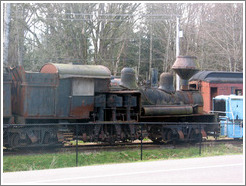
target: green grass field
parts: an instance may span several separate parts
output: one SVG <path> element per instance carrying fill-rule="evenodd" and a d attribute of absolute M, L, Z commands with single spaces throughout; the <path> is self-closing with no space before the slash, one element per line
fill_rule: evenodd
<path fill-rule="evenodd" d="M 76 167 L 76 153 L 66 152 L 67 153 L 45 154 L 34 155 L 4 156 L 3 159 L 3 172 L 24 171 L 59 168 L 68 167 Z M 103 164 L 118 163 L 135 162 L 140 161 L 140 149 L 138 150 L 110 151 L 88 152 L 83 153 L 79 152 L 78 157 L 78 166 L 83 166 Z M 199 157 L 199 148 L 193 146 L 189 148 L 169 149 L 163 148 L 152 150 L 143 150 L 143 161 L 149 161 L 165 159 L 175 159 L 188 158 Z M 230 154 L 239 154 L 243 153 L 243 145 L 239 146 L 230 145 L 222 145 L 210 146 L 202 147 L 202 157 L 209 156 L 223 155 Z"/>

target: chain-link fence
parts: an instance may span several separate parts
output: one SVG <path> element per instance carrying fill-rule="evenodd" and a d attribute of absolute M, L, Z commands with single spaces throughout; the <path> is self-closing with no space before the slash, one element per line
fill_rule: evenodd
<path fill-rule="evenodd" d="M 189 148 L 193 148 L 197 149 L 196 154 L 201 156 L 203 152 L 208 150 L 208 145 L 203 145 L 203 141 L 207 141 L 209 138 L 215 141 L 219 141 L 218 137 L 224 136 L 223 137 L 239 139 L 243 137 L 243 122 L 238 122 L 216 123 L 180 123 L 144 122 L 130 122 L 127 124 L 124 122 L 119 122 L 115 123 L 111 122 L 104 122 L 100 123 L 70 123 L 22 124 L 3 124 L 3 144 L 5 148 L 14 150 L 14 151 L 17 156 L 20 149 L 42 149 L 47 148 L 58 149 L 69 146 L 71 152 L 75 153 L 75 158 L 71 155 L 70 160 L 74 158 L 74 165 L 80 166 L 79 157 L 86 154 L 81 153 L 80 146 L 84 146 L 90 143 L 96 144 L 107 144 L 113 146 L 117 145 L 122 146 L 123 142 L 128 142 L 127 144 L 138 142 L 136 146 L 137 150 L 138 158 L 134 157 L 136 161 L 141 160 L 146 160 L 151 159 L 148 157 L 154 157 L 147 147 L 153 141 L 158 145 L 152 148 L 158 151 L 163 149 L 167 150 L 166 154 L 174 149 L 181 149 L 181 151 L 188 151 Z M 220 127 L 220 130 L 210 130 L 215 126 Z M 121 154 L 125 150 L 117 150 L 116 153 Z M 39 154 L 47 153 L 47 151 L 38 151 Z M 97 150 L 102 149 L 101 147 L 97 146 L 92 149 L 99 148 Z M 53 153 L 60 153 L 60 151 L 50 151 Z M 152 135 L 148 134 L 152 131 Z M 155 135 L 153 138 L 153 132 Z M 169 155 L 172 157 L 175 155 Z M 155 128 L 156 130 L 151 130 Z"/>

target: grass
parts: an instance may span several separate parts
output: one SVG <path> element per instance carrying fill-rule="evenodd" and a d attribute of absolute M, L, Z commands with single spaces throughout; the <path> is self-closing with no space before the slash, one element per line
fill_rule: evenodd
<path fill-rule="evenodd" d="M 67 152 L 65 153 L 47 154 L 31 155 L 27 155 L 3 156 L 3 172 L 24 171 L 59 168 L 68 167 L 76 167 L 76 153 Z M 78 166 L 84 166 L 93 165 L 114 163 L 118 163 L 135 162 L 140 161 L 140 150 L 125 150 L 123 151 L 111 151 L 89 152 L 79 152 L 78 161 Z M 199 157 L 199 148 L 193 146 L 189 148 L 169 149 L 163 148 L 152 150 L 143 150 L 143 160 L 146 161 L 156 160 L 173 159 L 190 158 L 195 157 Z M 202 152 L 201 157 L 231 154 L 243 154 L 243 146 L 237 146 L 224 144 L 221 145 L 202 147 Z"/>

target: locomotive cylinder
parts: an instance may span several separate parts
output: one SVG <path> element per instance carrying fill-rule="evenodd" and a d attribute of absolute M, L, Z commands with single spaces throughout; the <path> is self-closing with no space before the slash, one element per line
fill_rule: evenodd
<path fill-rule="evenodd" d="M 191 106 L 152 106 L 148 107 L 143 107 L 143 111 L 145 116 L 152 116 L 169 115 L 188 115 L 193 113 L 193 107 Z"/>

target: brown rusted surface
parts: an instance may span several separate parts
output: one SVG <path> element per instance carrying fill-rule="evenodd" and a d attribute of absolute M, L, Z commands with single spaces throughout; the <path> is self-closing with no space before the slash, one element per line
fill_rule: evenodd
<path fill-rule="evenodd" d="M 55 114 L 54 110 L 53 110 L 55 102 L 55 89 L 57 85 L 57 75 L 26 72 L 24 71 L 23 67 L 17 67 L 12 70 L 13 77 L 12 98 L 13 108 L 13 113 L 17 115 L 22 116 L 26 118 L 34 116 L 35 117 L 54 116 Z"/>
<path fill-rule="evenodd" d="M 180 130 L 177 131 L 179 135 L 179 139 L 182 140 L 184 140 L 184 135 L 182 131 Z"/>
<path fill-rule="evenodd" d="M 82 119 L 88 119 L 89 117 L 89 113 L 93 111 L 94 110 L 94 106 L 93 104 L 89 105 L 84 105 L 82 104 L 81 106 L 73 108 L 70 113 L 71 116 L 74 117 L 80 117 Z"/>
<path fill-rule="evenodd" d="M 207 137 L 207 135 L 204 129 L 201 129 L 202 138 L 203 137 Z"/>
<path fill-rule="evenodd" d="M 180 77 L 181 78 L 187 80 L 193 76 L 198 70 L 196 68 L 194 61 L 197 58 L 193 56 L 178 56 L 175 62 L 172 67 L 172 68 Z"/>
<path fill-rule="evenodd" d="M 52 64 L 47 64 L 45 65 L 41 68 L 40 73 L 58 73 L 58 69 Z"/>
<path fill-rule="evenodd" d="M 48 63 L 43 66 L 40 71 L 41 73 L 46 72 L 51 72 L 56 73 L 56 70 L 58 73 L 60 78 L 65 78 L 80 77 L 89 78 L 106 79 L 110 79 L 111 75 L 111 71 L 106 67 L 101 65 L 82 65 L 64 64 L 52 63 Z"/>
<path fill-rule="evenodd" d="M 86 142 L 87 140 L 87 134 L 85 133 L 83 133 L 82 136 L 83 141 Z"/>

